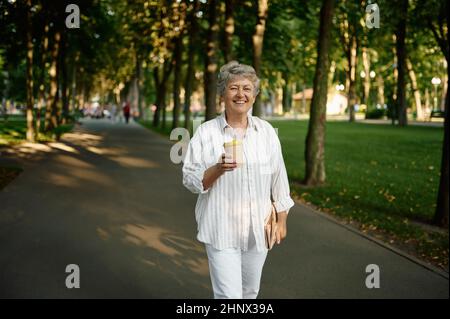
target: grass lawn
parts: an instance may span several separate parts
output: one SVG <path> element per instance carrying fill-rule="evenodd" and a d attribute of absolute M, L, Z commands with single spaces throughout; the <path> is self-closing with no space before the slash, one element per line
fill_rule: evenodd
<path fill-rule="evenodd" d="M 26 120 L 24 116 L 10 115 L 7 122 L 4 121 L 3 117 L 0 118 L 0 146 L 5 146 L 24 142 L 26 138 Z M 18 167 L 4 167 L 0 166 L 0 190 L 21 173 L 22 169 Z M 39 133 L 38 142 L 47 142 L 54 141 L 56 136 L 72 130 L 73 124 L 65 124 L 52 131 L 47 133 Z M 44 125 L 42 120 L 41 128 Z"/>
<path fill-rule="evenodd" d="M 300 185 L 305 169 L 304 155 L 307 121 L 271 121 L 272 125 L 277 128 L 283 148 L 283 152 L 294 195 L 306 203 L 311 203 L 322 211 L 332 214 L 349 222 L 354 222 L 365 232 L 375 234 L 386 239 L 392 244 L 414 251 L 418 256 L 444 268 L 448 267 L 448 232 L 441 233 L 428 231 L 411 221 L 429 222 L 434 216 L 440 172 L 440 165 L 443 134 L 443 128 L 411 126 L 404 128 L 394 127 L 390 125 L 377 125 L 360 123 L 328 122 L 326 126 L 325 157 L 326 175 L 327 185 L 316 188 L 305 188 Z"/>
<path fill-rule="evenodd" d="M 4 122 L 3 118 L 0 118 L 0 145 L 6 145 L 23 142 L 26 138 L 26 120 L 24 116 L 19 117 L 17 116 L 9 116 L 8 121 Z M 63 133 L 71 131 L 73 127 L 73 124 L 65 124 L 50 132 L 46 133 L 39 133 L 38 138 L 39 142 L 49 142 L 55 140 L 55 135 L 62 135 Z M 44 125 L 44 121 L 42 119 L 41 127 L 45 126 Z"/>

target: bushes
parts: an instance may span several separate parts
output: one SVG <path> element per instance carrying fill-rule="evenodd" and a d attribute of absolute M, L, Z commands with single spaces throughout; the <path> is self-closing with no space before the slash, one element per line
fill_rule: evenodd
<path fill-rule="evenodd" d="M 369 119 L 380 119 L 387 115 L 385 109 L 373 109 L 369 111 L 368 111 L 366 115 L 366 118 Z"/>

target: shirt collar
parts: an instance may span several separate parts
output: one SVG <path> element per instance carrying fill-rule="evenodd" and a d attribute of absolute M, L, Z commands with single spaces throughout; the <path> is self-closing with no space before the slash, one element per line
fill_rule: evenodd
<path fill-rule="evenodd" d="M 225 112 L 224 110 L 219 117 L 218 117 L 220 125 L 220 127 L 223 131 L 226 127 L 232 127 L 227 123 L 226 119 Z M 247 113 L 248 123 L 248 127 L 250 127 L 258 131 L 258 127 L 254 118 L 250 113 Z"/>

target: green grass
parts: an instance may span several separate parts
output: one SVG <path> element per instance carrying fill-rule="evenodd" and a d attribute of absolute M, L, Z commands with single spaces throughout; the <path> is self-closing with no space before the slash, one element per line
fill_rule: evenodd
<path fill-rule="evenodd" d="M 332 213 L 349 221 L 355 221 L 362 224 L 363 229 L 382 231 L 401 244 L 416 241 L 417 254 L 441 265 L 448 265 L 448 235 L 427 232 L 421 227 L 411 224 L 411 221 L 430 222 L 434 214 L 440 173 L 440 164 L 443 134 L 443 128 L 411 126 L 404 128 L 394 127 L 390 125 L 373 125 L 360 123 L 328 122 L 326 126 L 325 157 L 326 185 L 315 188 L 306 188 L 301 186 L 300 182 L 303 178 L 305 169 L 304 152 L 307 127 L 307 121 L 272 121 L 272 125 L 277 128 L 282 145 L 285 162 L 292 186 L 292 190 L 295 195 L 327 212 Z"/>
<path fill-rule="evenodd" d="M 20 117 L 17 116 L 12 119 L 11 115 L 6 123 L 1 117 L 0 120 L 0 145 L 5 145 L 23 142 L 26 138 L 26 121 L 24 116 Z M 72 130 L 74 124 L 64 124 L 66 125 L 61 125 L 55 129 L 49 132 L 45 133 L 39 133 L 38 140 L 40 142 L 48 142 L 53 141 L 63 134 Z M 41 127 L 45 126 L 44 125 L 44 121 L 42 119 Z"/>
<path fill-rule="evenodd" d="M 26 141 L 26 120 L 24 116 L 10 115 L 6 122 L 0 117 L 0 146 L 5 146 L 20 143 Z M 47 133 L 39 133 L 38 140 L 40 142 L 49 142 L 54 141 L 60 137 L 63 134 L 72 130 L 74 124 L 64 124 L 66 125 L 61 125 L 57 128 Z M 4 167 L 0 166 L 0 190 L 21 173 L 22 169 L 18 167 Z M 44 124 L 42 120 L 41 128 Z"/>

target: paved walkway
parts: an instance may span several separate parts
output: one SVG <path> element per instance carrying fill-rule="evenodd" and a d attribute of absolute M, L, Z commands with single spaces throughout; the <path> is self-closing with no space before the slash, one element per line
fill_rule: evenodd
<path fill-rule="evenodd" d="M 53 144 L 52 150 L 36 163 L 26 164 L 24 172 L 0 193 L 0 297 L 113 298 L 209 298 L 211 294 L 206 255 L 202 245 L 195 240 L 196 228 L 193 210 L 197 198 L 181 185 L 181 166 L 172 164 L 169 159 L 170 141 L 135 124 L 112 124 L 106 120 L 85 120 L 73 133 L 65 135 L 62 143 Z M 291 211 L 288 222 L 289 230 L 287 241 L 270 252 L 263 274 L 260 298 L 449 298 L 449 280 L 313 212 L 304 206 L 296 205 Z M 81 289 L 67 289 L 65 268 L 68 264 L 78 264 L 81 274 Z M 377 264 L 380 269 L 380 289 L 368 289 L 365 285 L 367 264 Z"/>

